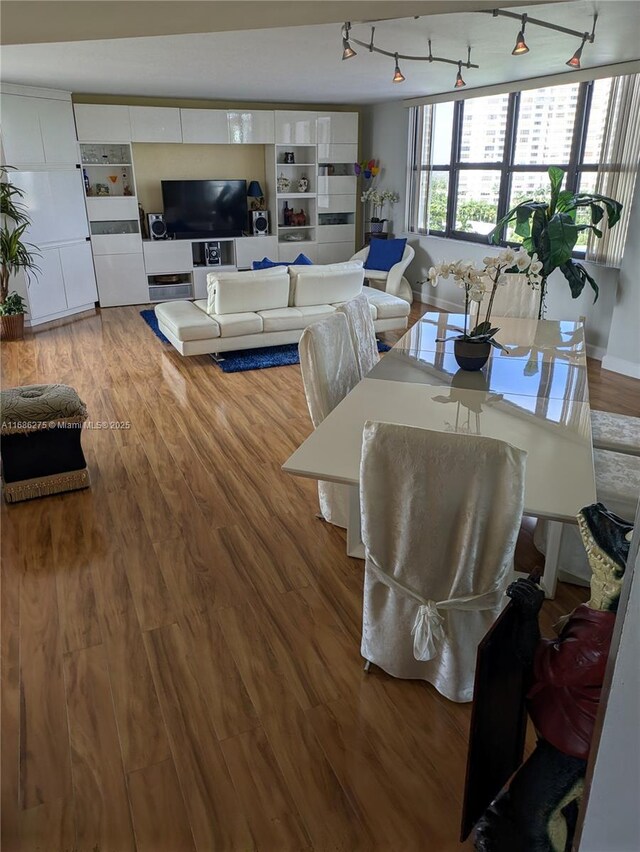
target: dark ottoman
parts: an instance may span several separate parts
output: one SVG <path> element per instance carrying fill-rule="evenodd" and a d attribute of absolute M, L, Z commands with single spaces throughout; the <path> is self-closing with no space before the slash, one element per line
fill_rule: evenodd
<path fill-rule="evenodd" d="M 89 487 L 89 475 L 81 445 L 82 426 L 87 417 L 86 407 L 74 389 L 67 385 L 33 385 L 8 389 L 0 393 L 2 477 L 5 500 L 14 502 Z"/>

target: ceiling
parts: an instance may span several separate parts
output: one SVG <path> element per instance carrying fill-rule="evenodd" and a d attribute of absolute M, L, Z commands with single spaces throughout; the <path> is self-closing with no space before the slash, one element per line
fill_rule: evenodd
<path fill-rule="evenodd" d="M 339 22 L 301 26 L 54 43 L 5 45 L 1 54 L 2 81 L 60 88 L 79 93 L 243 101 L 364 104 L 440 93 L 452 89 L 456 69 L 452 66 L 407 61 L 401 64 L 407 81 L 399 85 L 391 83 L 393 60 L 358 47 L 358 56 L 343 63 Z M 425 55 L 427 38 L 432 38 L 434 55 L 466 59 L 467 44 L 472 45 L 472 59 L 481 69 L 462 70 L 469 87 L 483 86 L 566 71 L 568 80 L 571 73 L 564 64 L 580 43 L 577 38 L 530 25 L 525 32 L 531 52 L 521 57 L 510 56 L 519 22 L 480 12 L 462 12 L 376 22 L 376 45 L 392 51 Z M 522 6 L 516 10 L 581 31 L 590 30 L 594 8 L 600 12 L 594 45 L 586 44 L 581 63 L 586 68 L 639 59 L 640 2 L 578 0 L 547 5 Z M 352 34 L 368 42 L 370 26 L 353 22 Z M 396 8 L 396 4 L 384 3 L 384 9 Z"/>

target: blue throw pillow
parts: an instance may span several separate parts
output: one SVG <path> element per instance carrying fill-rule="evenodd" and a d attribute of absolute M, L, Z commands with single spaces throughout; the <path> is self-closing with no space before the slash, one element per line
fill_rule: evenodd
<path fill-rule="evenodd" d="M 313 265 L 313 262 L 302 253 L 300 253 L 292 263 L 284 262 L 278 262 L 272 261 L 266 257 L 261 261 L 253 261 L 252 266 L 253 270 L 267 269 L 279 266 L 283 266 L 287 267 L 290 265 Z"/>
<path fill-rule="evenodd" d="M 272 261 L 265 256 L 262 261 L 253 261 L 252 266 L 252 270 L 258 270 L 271 268 L 279 266 L 288 266 L 288 264 L 284 262 L 276 262 Z"/>
<path fill-rule="evenodd" d="M 364 264 L 364 268 L 373 270 L 388 271 L 397 263 L 402 259 L 406 243 L 406 238 L 387 240 L 372 238 L 369 247 L 369 252 L 366 260 Z"/>

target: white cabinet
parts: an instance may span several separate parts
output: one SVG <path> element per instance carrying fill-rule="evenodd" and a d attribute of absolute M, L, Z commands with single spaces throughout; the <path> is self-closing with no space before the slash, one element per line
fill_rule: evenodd
<path fill-rule="evenodd" d="M 229 134 L 227 115 L 227 110 L 191 109 L 181 109 L 182 137 L 184 143 L 207 144 L 228 144 Z"/>
<path fill-rule="evenodd" d="M 95 303 L 98 297 L 90 243 L 86 242 L 59 247 L 59 250 L 67 305 L 68 309 L 77 308 Z"/>
<path fill-rule="evenodd" d="M 113 221 L 138 219 L 138 203 L 135 197 L 118 196 L 106 196 L 104 197 L 90 197 L 86 199 L 86 207 L 88 215 L 90 221 L 104 221 L 108 220 Z"/>
<path fill-rule="evenodd" d="M 29 318 L 32 322 L 40 320 L 44 317 L 62 313 L 67 310 L 67 306 L 59 248 L 50 248 L 41 251 L 41 255 L 37 260 L 40 270 L 37 275 L 32 277 L 28 286 Z"/>
<path fill-rule="evenodd" d="M 338 263 L 350 260 L 354 253 L 353 239 L 350 243 L 320 243 L 317 247 L 317 263 L 324 264 Z"/>
<path fill-rule="evenodd" d="M 228 135 L 228 143 L 233 144 L 273 144 L 275 136 L 275 128 L 274 111 L 260 110 L 248 111 L 227 111 Z"/>
<path fill-rule="evenodd" d="M 131 130 L 131 138 L 133 142 L 158 142 L 179 143 L 183 142 L 180 114 L 180 108 L 168 108 L 134 106 L 129 107 Z"/>
<path fill-rule="evenodd" d="M 318 144 L 352 143 L 357 143 L 358 139 L 358 113 L 352 112 L 334 112 L 320 113 L 317 114 L 317 140 Z"/>
<path fill-rule="evenodd" d="M 346 143 L 318 143 L 318 164 L 335 163 L 355 163 L 358 159 L 358 149 L 357 142 L 348 144 Z"/>
<path fill-rule="evenodd" d="M 191 241 L 187 240 L 167 240 L 155 241 L 143 241 L 144 262 L 147 275 L 158 275 L 190 271 L 194 265 L 192 252 Z"/>
<path fill-rule="evenodd" d="M 95 256 L 94 260 L 99 297 L 100 307 L 135 304 L 144 304 L 149 302 L 149 292 L 142 253 Z"/>
<path fill-rule="evenodd" d="M 290 243 L 280 242 L 278 248 L 279 255 L 278 260 L 282 262 L 292 263 L 301 252 L 314 263 L 318 263 L 318 251 L 315 242 L 292 242 Z"/>
<path fill-rule="evenodd" d="M 356 202 L 355 195 L 318 195 L 317 201 L 319 214 L 328 214 L 355 213 L 356 209 Z"/>
<path fill-rule="evenodd" d="M 355 224 L 351 223 L 343 224 L 320 225 L 317 231 L 318 235 L 317 239 L 319 243 L 328 243 L 349 242 L 353 248 L 355 237 Z"/>
<path fill-rule="evenodd" d="M 316 113 L 304 111 L 275 111 L 275 144 L 316 144 Z"/>
<path fill-rule="evenodd" d="M 262 260 L 265 256 L 272 260 L 277 259 L 278 245 L 278 241 L 276 236 L 257 236 L 255 237 L 244 237 L 235 239 L 236 255 L 236 265 L 238 269 L 251 269 L 254 260 Z"/>
<path fill-rule="evenodd" d="M 181 109 L 182 133 L 183 143 L 208 144 L 273 144 L 275 135 L 273 110 L 237 110 Z"/>
<path fill-rule="evenodd" d="M 90 247 L 89 243 L 81 242 L 62 246 L 43 249 L 38 260 L 39 274 L 33 277 L 28 287 L 29 315 L 31 322 L 36 324 L 54 316 L 71 312 L 75 309 L 91 306 L 97 299 L 96 283 Z"/>
<path fill-rule="evenodd" d="M 83 197 L 82 177 L 79 169 L 71 170 L 37 170 L 15 172 L 11 173 L 11 182 L 23 189 L 25 202 L 31 218 L 31 225 L 27 232 L 29 241 L 40 247 L 49 243 L 57 243 L 83 238 L 88 235 L 87 219 Z"/>
<path fill-rule="evenodd" d="M 357 180 L 355 175 L 348 175 L 336 176 L 323 174 L 319 174 L 318 179 L 318 194 L 334 195 L 339 194 L 355 194 L 357 187 Z"/>
<path fill-rule="evenodd" d="M 7 94 L 2 94 L 2 112 L 1 112 L 3 145 L 6 162 L 14 166 L 47 164 L 70 165 L 77 163 L 78 158 L 72 107 L 70 100 L 53 99 Z"/>
<path fill-rule="evenodd" d="M 120 105 L 81 104 L 75 104 L 74 109 L 78 141 L 112 142 L 131 142 L 130 106 Z"/>

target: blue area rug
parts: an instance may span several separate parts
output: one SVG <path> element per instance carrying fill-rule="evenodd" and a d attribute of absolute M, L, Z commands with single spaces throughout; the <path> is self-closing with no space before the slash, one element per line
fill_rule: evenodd
<path fill-rule="evenodd" d="M 163 343 L 170 344 L 170 342 L 162 332 L 160 331 L 157 318 L 153 309 L 146 309 L 139 312 L 145 322 L 151 329 L 154 333 Z"/>
<path fill-rule="evenodd" d="M 225 373 L 239 372 L 298 364 L 299 360 L 298 347 L 297 343 L 235 351 L 224 352 L 216 356 L 211 356 L 214 363 Z M 164 343 L 170 343 L 159 329 L 157 319 L 153 310 L 147 309 L 139 312 L 141 316 L 159 339 Z M 377 340 L 378 351 L 383 352 L 389 351 L 391 347 Z"/>

